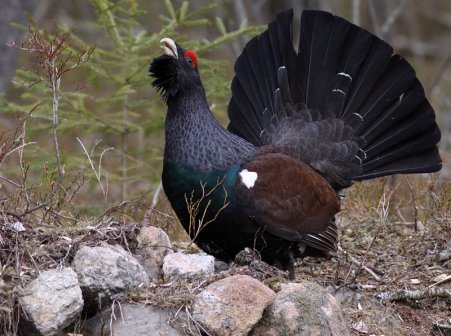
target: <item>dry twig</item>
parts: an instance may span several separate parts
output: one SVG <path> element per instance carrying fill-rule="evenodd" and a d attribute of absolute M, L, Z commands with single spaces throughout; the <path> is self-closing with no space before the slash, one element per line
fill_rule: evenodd
<path fill-rule="evenodd" d="M 434 287 L 435 288 L 428 288 L 421 290 L 399 290 L 395 292 L 382 292 L 376 295 L 377 298 L 383 301 L 392 301 L 415 300 L 419 300 L 427 298 L 434 297 L 451 298 L 451 291 L 450 289 Z"/>
<path fill-rule="evenodd" d="M 380 201 L 381 205 L 379 216 L 379 225 L 376 232 L 366 250 L 365 254 L 359 263 L 358 259 L 354 261 L 351 257 L 352 262 L 357 265 L 357 269 L 353 278 L 348 282 L 347 280 L 350 274 L 351 274 L 352 266 L 350 268 L 343 285 L 339 287 L 336 291 L 338 291 L 345 286 L 349 286 L 356 281 L 359 274 L 359 269 L 363 269 L 380 280 L 380 279 L 372 270 L 367 267 L 363 267 L 368 253 L 371 249 L 376 239 L 379 235 L 385 222 L 387 221 L 388 215 L 389 203 L 385 194 L 383 193 Z"/>
<path fill-rule="evenodd" d="M 220 180 L 218 179 L 215 185 L 208 191 L 206 191 L 207 183 L 203 182 L 200 183 L 201 187 L 201 194 L 198 199 L 194 199 L 194 190 L 189 198 L 185 193 L 185 200 L 187 207 L 189 215 L 189 230 L 188 235 L 192 238 L 191 243 L 194 242 L 202 230 L 208 225 L 215 221 L 218 217 L 221 212 L 227 207 L 229 203 L 227 199 L 228 197 L 227 191 L 223 182 L 224 182 L 225 177 Z M 212 218 L 207 219 L 206 216 L 208 215 L 209 209 L 212 203 L 212 199 L 210 197 L 219 187 L 222 187 L 224 194 L 224 198 L 223 203 L 219 209 L 215 213 Z M 200 218 L 196 224 L 196 221 L 201 210 Z"/>
<path fill-rule="evenodd" d="M 376 281 L 380 281 L 381 279 L 381 277 L 375 273 L 372 269 L 365 265 L 364 264 L 364 259 L 363 259 L 360 261 L 355 258 L 346 251 L 345 251 L 340 247 L 342 246 L 338 246 L 337 249 L 339 251 L 345 254 L 352 262 L 353 263 L 359 267 L 357 268 L 361 268 L 364 270 L 373 277 Z"/>

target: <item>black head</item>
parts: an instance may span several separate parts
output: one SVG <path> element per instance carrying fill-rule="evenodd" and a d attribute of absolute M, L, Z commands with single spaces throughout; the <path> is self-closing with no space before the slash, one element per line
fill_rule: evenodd
<path fill-rule="evenodd" d="M 152 60 L 149 71 L 151 76 L 155 78 L 152 84 L 166 101 L 188 86 L 193 85 L 197 86 L 202 84 L 200 82 L 200 77 L 197 64 L 197 55 L 191 50 L 186 50 L 177 45 L 171 38 L 163 38 L 160 42 L 164 54 Z"/>

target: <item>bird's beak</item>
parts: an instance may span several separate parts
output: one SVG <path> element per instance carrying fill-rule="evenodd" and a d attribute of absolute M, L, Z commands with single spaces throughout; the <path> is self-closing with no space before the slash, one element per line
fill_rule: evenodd
<path fill-rule="evenodd" d="M 171 56 L 177 59 L 178 59 L 178 56 L 177 47 L 175 43 L 172 39 L 168 38 L 163 38 L 160 42 L 160 47 L 163 51 L 163 53 L 169 56 Z"/>

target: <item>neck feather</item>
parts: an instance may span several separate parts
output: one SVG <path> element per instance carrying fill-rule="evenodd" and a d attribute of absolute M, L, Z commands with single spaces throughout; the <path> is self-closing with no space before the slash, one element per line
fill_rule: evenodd
<path fill-rule="evenodd" d="M 235 164 L 247 161 L 255 154 L 255 147 L 245 140 L 231 133 L 222 127 L 214 117 L 208 105 L 203 87 L 193 86 L 178 93 L 168 101 L 168 111 L 166 119 L 165 135 L 166 139 L 164 161 L 178 164 L 201 171 L 224 170 Z"/>

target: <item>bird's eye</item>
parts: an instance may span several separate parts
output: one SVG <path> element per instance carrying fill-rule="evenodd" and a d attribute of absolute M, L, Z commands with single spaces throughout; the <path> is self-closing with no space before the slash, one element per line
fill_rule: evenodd
<path fill-rule="evenodd" d="M 194 68 L 196 68 L 197 64 L 197 55 L 191 50 L 189 50 L 185 52 L 184 57 L 190 65 Z"/>

